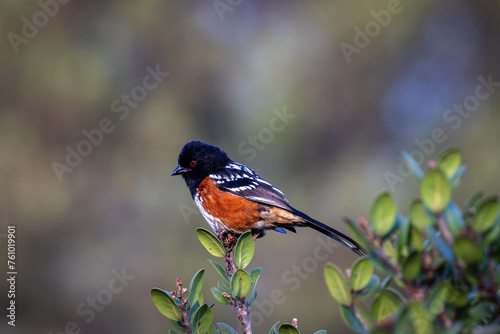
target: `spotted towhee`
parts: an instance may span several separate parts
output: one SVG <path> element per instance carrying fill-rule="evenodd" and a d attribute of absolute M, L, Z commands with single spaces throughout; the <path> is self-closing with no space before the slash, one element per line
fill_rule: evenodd
<path fill-rule="evenodd" d="M 190 191 L 193 198 L 203 215 L 214 231 L 228 231 L 239 234 L 249 230 L 263 234 L 265 230 L 273 229 L 279 232 L 286 233 L 285 229 L 295 232 L 295 227 L 308 226 L 336 240 L 349 248 L 358 255 L 365 255 L 365 251 L 355 241 L 338 231 L 312 218 L 291 206 L 282 192 L 263 179 L 254 171 L 242 164 L 231 160 L 224 151 L 217 147 L 198 140 L 191 140 L 183 147 L 178 158 L 178 165 L 170 175 L 182 175 Z"/>

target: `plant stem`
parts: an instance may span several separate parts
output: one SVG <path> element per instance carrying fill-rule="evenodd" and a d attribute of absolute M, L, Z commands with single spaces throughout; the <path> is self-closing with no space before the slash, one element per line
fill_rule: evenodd
<path fill-rule="evenodd" d="M 217 235 L 226 249 L 227 255 L 225 259 L 226 261 L 226 271 L 229 276 L 232 277 L 235 271 L 238 269 L 235 263 L 234 258 L 234 247 L 239 236 L 233 234 L 229 232 L 225 232 Z M 250 310 L 247 306 L 245 296 L 241 299 L 236 298 L 232 296 L 230 298 L 230 303 L 237 315 L 239 321 L 243 328 L 245 334 L 252 334 L 251 324 L 249 316 Z"/>
<path fill-rule="evenodd" d="M 190 326 L 189 319 L 189 315 L 187 311 L 186 310 L 187 300 L 183 298 L 183 294 L 182 283 L 180 277 L 177 277 L 176 282 L 176 289 L 175 294 L 177 298 L 181 301 L 180 305 L 180 309 L 182 316 L 183 320 L 182 321 L 182 325 L 186 330 L 187 333 L 190 334 L 192 333 L 192 330 Z"/>

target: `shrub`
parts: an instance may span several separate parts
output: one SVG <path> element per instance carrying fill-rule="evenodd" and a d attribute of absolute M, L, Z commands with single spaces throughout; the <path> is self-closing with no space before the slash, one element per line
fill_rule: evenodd
<path fill-rule="evenodd" d="M 466 170 L 461 164 L 461 154 L 456 150 L 449 150 L 438 159 L 429 163 L 430 168 L 425 174 L 409 154 L 404 154 L 408 164 L 420 181 L 420 197 L 411 203 L 408 218 L 398 212 L 394 200 L 387 191 L 378 195 L 371 208 L 369 216 L 360 216 L 357 221 L 344 218 L 352 236 L 367 250 L 367 257 L 359 259 L 345 273 L 334 264 L 327 264 L 324 269 L 327 289 L 339 304 L 341 317 L 354 331 L 362 333 L 500 333 L 500 223 L 498 198 L 477 193 L 461 208 L 451 199 L 452 192 L 459 184 Z M 245 333 L 251 333 L 250 309 L 257 296 L 257 285 L 262 268 L 246 269 L 253 258 L 255 245 L 251 231 L 240 236 L 224 233 L 217 236 L 207 230 L 201 228 L 196 231 L 200 241 L 211 255 L 225 259 L 225 267 L 213 260 L 209 261 L 222 278 L 211 291 L 217 301 L 233 308 Z M 193 277 L 187 289 L 182 287 L 181 279 L 177 278 L 175 291 L 168 291 L 157 288 L 152 289 L 151 298 L 160 312 L 171 320 L 174 327 L 169 333 L 238 333 L 228 325 L 219 322 L 217 330 L 212 323 L 213 319 L 212 305 L 205 304 L 201 293 L 204 269 L 200 269 Z M 275 324 L 268 333 L 299 333 L 296 319 L 290 324 Z M 323 329 L 314 334 L 327 333 Z"/>

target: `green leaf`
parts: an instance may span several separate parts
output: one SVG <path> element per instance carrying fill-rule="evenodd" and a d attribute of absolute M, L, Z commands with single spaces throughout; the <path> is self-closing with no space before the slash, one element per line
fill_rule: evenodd
<path fill-rule="evenodd" d="M 460 182 L 460 181 L 467 170 L 467 167 L 463 165 L 459 167 L 453 176 L 449 180 L 453 188 L 454 187 Z"/>
<path fill-rule="evenodd" d="M 432 329 L 432 325 L 431 320 L 434 319 L 430 315 L 427 309 L 426 309 L 420 304 L 416 302 L 409 302 L 409 308 L 411 323 L 413 326 L 415 333 L 420 334 L 426 334 L 434 332 Z"/>
<path fill-rule="evenodd" d="M 358 291 L 362 289 L 369 283 L 374 269 L 371 260 L 367 258 L 362 258 L 356 262 L 352 268 L 351 276 L 350 278 L 352 287 L 354 291 Z"/>
<path fill-rule="evenodd" d="M 410 217 L 412 225 L 420 231 L 424 230 L 426 226 L 432 225 L 433 219 L 430 214 L 425 208 L 423 204 L 422 200 L 418 199 L 412 203 Z"/>
<path fill-rule="evenodd" d="M 224 247 L 218 238 L 214 234 L 207 230 L 203 228 L 197 228 L 196 232 L 200 241 L 210 254 L 217 257 L 226 257 L 226 251 Z"/>
<path fill-rule="evenodd" d="M 279 321 L 275 323 L 271 328 L 268 334 L 276 334 L 277 332 L 277 326 L 279 323 Z"/>
<path fill-rule="evenodd" d="M 421 232 L 412 226 L 410 229 L 409 240 L 409 246 L 414 249 L 419 251 L 423 250 L 423 237 L 422 232 Z"/>
<path fill-rule="evenodd" d="M 220 322 L 217 323 L 221 331 L 220 330 L 220 334 L 238 334 L 235 330 L 228 325 L 224 323 Z"/>
<path fill-rule="evenodd" d="M 414 160 L 413 156 L 405 151 L 403 151 L 402 154 L 408 166 L 413 173 L 420 179 L 422 179 L 424 175 L 418 163 Z"/>
<path fill-rule="evenodd" d="M 448 301 L 453 290 L 452 285 L 447 281 L 441 281 L 437 282 L 430 293 L 425 306 L 433 316 L 437 316 L 444 310 L 444 306 Z M 458 294 L 458 292 L 455 293 Z"/>
<path fill-rule="evenodd" d="M 249 305 L 252 305 L 255 300 L 257 296 L 257 291 L 254 286 L 254 289 L 252 293 L 251 298 L 249 302 Z"/>
<path fill-rule="evenodd" d="M 448 180 L 440 170 L 435 169 L 428 172 L 425 176 L 421 183 L 421 196 L 424 204 L 433 212 L 438 213 L 444 210 L 447 206 L 450 200 L 452 187 Z"/>
<path fill-rule="evenodd" d="M 398 254 L 397 250 L 394 246 L 393 242 L 389 239 L 385 239 L 382 244 L 383 249 L 393 262 L 397 263 L 398 261 Z"/>
<path fill-rule="evenodd" d="M 300 334 L 299 332 L 293 325 L 289 324 L 285 324 L 281 325 L 278 331 L 279 334 Z"/>
<path fill-rule="evenodd" d="M 231 290 L 229 284 L 229 283 L 223 281 L 219 281 L 218 283 L 218 287 L 221 291 L 222 292 L 227 292 L 225 293 L 231 294 Z"/>
<path fill-rule="evenodd" d="M 413 252 L 406 260 L 403 266 L 403 277 L 408 280 L 414 280 L 419 274 L 421 270 L 421 256 L 420 252 Z"/>
<path fill-rule="evenodd" d="M 467 212 L 471 210 L 477 211 L 477 209 L 482 202 L 484 196 L 483 192 L 479 192 L 470 197 L 464 208 L 464 212 Z"/>
<path fill-rule="evenodd" d="M 358 296 L 363 297 L 367 297 L 373 295 L 378 289 L 380 285 L 380 280 L 378 276 L 374 274 L 372 274 L 369 283 L 360 291 L 358 291 Z"/>
<path fill-rule="evenodd" d="M 357 332 L 365 333 L 367 331 L 366 330 L 361 322 L 351 308 L 345 305 L 339 304 L 342 318 L 347 325 Z"/>
<path fill-rule="evenodd" d="M 170 320 L 174 328 L 178 330 L 179 332 L 183 333 L 187 333 L 187 331 L 186 329 L 180 321 L 176 321 L 171 319 Z M 175 331 L 174 333 L 176 333 Z"/>
<path fill-rule="evenodd" d="M 347 283 L 347 280 L 344 274 L 336 265 L 330 263 L 325 266 L 324 272 L 326 283 L 331 294 L 334 299 L 341 304 L 347 305 L 351 305 L 352 301 L 351 293 Z"/>
<path fill-rule="evenodd" d="M 482 244 L 487 245 L 498 243 L 500 239 L 500 219 L 497 218 L 496 222 L 493 227 L 488 231 L 487 231 L 482 239 Z"/>
<path fill-rule="evenodd" d="M 427 229 L 426 229 L 431 241 L 434 245 L 441 253 L 446 259 L 450 263 L 454 261 L 454 256 L 453 251 L 449 244 L 444 241 L 440 236 L 438 232 L 432 227 L 428 225 Z"/>
<path fill-rule="evenodd" d="M 182 320 L 182 315 L 179 308 L 173 298 L 169 292 L 158 288 L 153 288 L 151 291 L 151 298 L 153 302 L 161 314 L 162 314 L 168 318 L 173 320 L 180 321 Z"/>
<path fill-rule="evenodd" d="M 450 179 L 453 177 L 457 170 L 460 166 L 461 160 L 461 156 L 460 152 L 456 149 L 450 149 L 441 156 L 438 161 L 437 166 L 440 170 L 441 169 L 447 178 Z"/>
<path fill-rule="evenodd" d="M 468 264 L 474 264 L 480 262 L 483 258 L 483 254 L 479 246 L 469 239 L 465 237 L 461 237 L 456 239 L 454 244 L 452 248 L 456 256 L 463 261 Z"/>
<path fill-rule="evenodd" d="M 407 256 L 408 254 L 408 250 L 410 234 L 411 224 L 409 219 L 401 219 L 401 220 L 398 227 L 399 232 L 397 235 L 397 247 L 398 251 L 401 256 Z"/>
<path fill-rule="evenodd" d="M 260 277 L 260 274 L 262 270 L 262 268 L 256 268 L 252 270 L 250 274 L 251 280 L 251 284 L 254 284 L 253 289 L 249 303 L 250 305 L 253 303 L 257 296 L 257 291 L 256 289 L 258 281 Z"/>
<path fill-rule="evenodd" d="M 207 304 L 203 304 L 196 312 L 193 318 L 191 325 L 192 332 L 198 334 L 207 334 L 210 329 L 211 323 L 213 319 L 213 312 Z"/>
<path fill-rule="evenodd" d="M 452 201 L 450 201 L 448 206 L 444 212 L 444 219 L 445 223 L 449 230 L 451 234 L 455 237 L 463 230 L 465 226 L 465 222 L 463 217 L 463 213 L 456 203 Z"/>
<path fill-rule="evenodd" d="M 237 269 L 230 281 L 230 287 L 232 296 L 241 300 L 245 297 L 249 290 L 251 286 L 251 279 L 249 274 L 245 271 L 241 269 Z"/>
<path fill-rule="evenodd" d="M 234 254 L 234 259 L 235 263 L 238 268 L 243 269 L 249 264 L 253 257 L 255 247 L 254 240 L 250 230 L 241 235 L 238 239 L 235 247 Z"/>
<path fill-rule="evenodd" d="M 358 243 L 363 249 L 367 250 L 370 248 L 366 241 L 365 237 L 357 225 L 357 223 L 350 218 L 348 217 L 343 217 L 343 220 L 346 224 L 348 231 L 349 229 L 349 234 L 352 238 L 353 239 L 358 242 Z"/>
<path fill-rule="evenodd" d="M 371 313 L 375 316 L 377 322 L 379 323 L 386 318 L 398 310 L 400 305 L 402 304 L 402 301 L 397 294 L 395 294 L 392 290 L 386 289 L 381 291 L 374 301 L 371 309 Z"/>
<path fill-rule="evenodd" d="M 211 263 L 216 270 L 223 278 L 229 282 L 230 279 L 225 270 L 220 264 L 214 261 L 209 259 L 208 261 Z"/>
<path fill-rule="evenodd" d="M 256 267 L 258 268 L 254 268 L 250 273 L 251 281 L 252 284 L 256 282 L 260 276 L 261 274 L 262 268 L 260 267 Z"/>
<path fill-rule="evenodd" d="M 189 288 L 189 294 L 188 301 L 190 308 L 198 300 L 201 291 L 204 273 L 204 269 L 201 269 L 194 275 L 190 283 Z"/>
<path fill-rule="evenodd" d="M 380 285 L 381 290 L 382 289 L 386 289 L 389 286 L 393 279 L 393 277 L 394 276 L 390 275 L 386 277 L 382 280 L 382 281 Z"/>
<path fill-rule="evenodd" d="M 495 195 L 495 197 L 490 197 L 484 200 L 478 208 L 477 212 L 472 220 L 472 227 L 476 232 L 481 233 L 485 232 L 492 227 L 496 220 L 498 215 L 499 209 L 499 204 L 498 199 Z"/>
<path fill-rule="evenodd" d="M 216 299 L 218 301 L 221 303 L 226 305 L 229 304 L 229 300 L 225 297 L 222 295 L 222 291 L 220 289 L 213 287 L 211 289 L 212 293 Z"/>
<path fill-rule="evenodd" d="M 374 231 L 377 235 L 381 236 L 385 236 L 393 227 L 396 220 L 397 209 L 394 200 L 388 192 L 383 192 L 377 196 L 373 205 L 371 209 L 371 214 L 370 216 Z"/>

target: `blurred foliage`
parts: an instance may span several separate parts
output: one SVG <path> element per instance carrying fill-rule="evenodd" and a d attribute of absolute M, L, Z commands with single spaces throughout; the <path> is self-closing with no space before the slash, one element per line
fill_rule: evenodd
<path fill-rule="evenodd" d="M 497 196 L 485 197 L 480 193 L 473 195 L 462 210 L 450 197 L 452 189 L 460 183 L 465 169 L 461 164 L 461 156 L 457 150 L 450 150 L 428 165 L 433 167 L 424 175 L 410 155 L 406 155 L 409 164 L 420 179 L 420 199 L 413 202 L 410 218 L 397 213 L 393 201 L 388 193 L 381 193 L 374 202 L 370 221 L 361 216 L 357 223 L 349 220 L 349 226 L 368 248 L 368 257 L 358 260 L 349 271 L 350 282 L 339 267 L 329 263 L 325 268 L 326 283 L 332 296 L 340 305 L 341 314 L 345 322 L 354 330 L 361 333 L 480 333 L 500 333 L 500 228 L 499 201 Z M 375 268 L 380 272 L 379 276 L 373 272 Z M 395 282 L 395 287 L 388 287 L 391 282 Z"/>
<path fill-rule="evenodd" d="M 390 189 L 398 206 L 410 200 L 418 184 L 406 172 L 400 151 L 409 151 L 422 165 L 445 147 L 460 147 L 474 167 L 454 196 L 456 203 L 467 201 L 465 195 L 482 188 L 485 193 L 498 193 L 500 157 L 496 143 L 500 142 L 500 94 L 495 86 L 473 111 L 453 109 L 476 91 L 479 76 L 500 82 L 500 2 L 486 0 L 400 1 L 401 11 L 347 63 L 339 44 L 354 44 L 356 26 L 362 30 L 388 7 L 389 1 L 244 1 L 220 18 L 211 1 L 59 1 L 57 12 L 49 16 L 41 6 L 55 1 L 22 1 L 0 0 L 0 144 L 0 250 L 5 244 L 6 225 L 16 225 L 19 238 L 18 323 L 15 329 L 0 321 L 1 333 L 60 333 L 73 321 L 82 332 L 163 333 L 165 327 L 146 293 L 153 286 L 192 275 L 192 267 L 203 267 L 200 244 L 183 252 L 182 259 L 170 249 L 197 243 L 194 228 L 206 225 L 181 181 L 168 178 L 181 147 L 190 139 L 199 138 L 223 148 L 232 158 L 248 165 L 284 192 L 295 207 L 342 231 L 341 216 L 358 214 L 381 189 L 388 189 L 387 172 L 400 176 Z M 295 235 L 270 234 L 257 242 L 255 258 L 269 277 L 258 287 L 264 296 L 276 288 L 287 300 L 272 310 L 272 316 L 259 318 L 262 328 L 270 328 L 276 318 L 285 319 L 292 311 L 301 314 L 301 326 L 339 332 L 349 331 L 340 320 L 331 326 L 330 300 L 316 290 L 323 280 L 320 269 L 327 260 L 346 268 L 354 256 L 338 248 L 309 272 L 296 270 L 310 263 L 319 244 L 314 231 L 301 230 Z M 60 183 L 51 165 L 56 161 L 64 164 L 69 147 L 75 150 L 87 138 L 82 131 L 96 130 L 107 117 L 115 126 Z M 136 278 L 98 312 L 86 303 L 109 285 L 112 270 L 124 269 Z M 149 68 L 157 68 L 170 74 L 134 108 L 114 112 L 111 105 L 118 99 L 115 109 L 125 107 L 122 94 L 138 93 Z M 36 14 L 37 32 L 15 51 L 8 34 L 22 35 L 27 21 L 33 23 Z M 96 315 L 91 322 L 76 312 L 81 303 Z M 234 315 L 231 310 L 219 312 L 220 320 L 234 326 Z M 282 121 L 273 110 L 284 111 L 296 117 Z M 310 314 L 311 299 L 324 306 Z M 6 257 L 0 254 L 0 267 L 6 268 Z M 6 291 L 7 282 L 0 279 L 0 290 Z M 272 125 L 281 130 L 269 134 Z M 169 268 L 178 263 L 175 273 Z M 5 294 L 0 299 L 7 306 Z"/>

